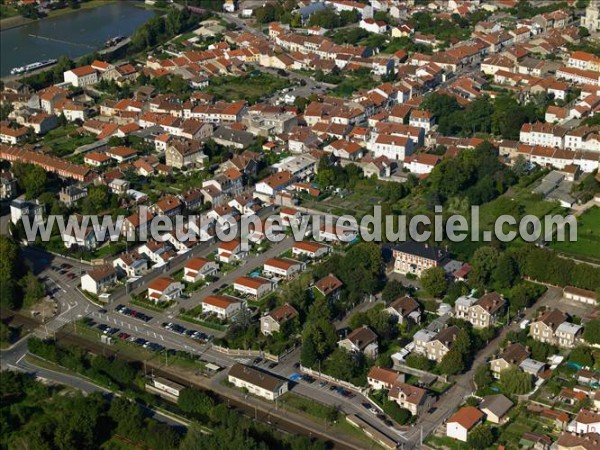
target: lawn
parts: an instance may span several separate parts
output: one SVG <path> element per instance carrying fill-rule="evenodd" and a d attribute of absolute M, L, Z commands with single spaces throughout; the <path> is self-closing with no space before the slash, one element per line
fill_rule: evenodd
<path fill-rule="evenodd" d="M 43 139 L 43 143 L 52 149 L 52 155 L 59 157 L 64 157 L 70 154 L 79 147 L 85 145 L 90 144 L 96 141 L 96 137 L 88 134 L 82 134 L 75 130 L 78 128 L 73 124 L 67 124 L 69 125 L 52 130 L 45 135 Z"/>
<path fill-rule="evenodd" d="M 133 298 L 132 296 L 130 303 L 153 311 L 162 312 L 172 305 L 175 301 L 167 301 L 161 302 L 157 304 L 152 301 L 142 298 Z"/>
<path fill-rule="evenodd" d="M 526 215 L 533 215 L 540 218 L 547 215 L 564 214 L 566 210 L 555 203 L 542 200 L 539 195 L 532 194 L 529 187 L 520 188 L 515 186 L 503 195 L 488 203 L 481 205 L 479 209 L 479 221 L 480 235 L 485 230 L 489 230 L 493 232 L 495 223 L 498 217 L 502 215 L 508 215 L 514 217 L 517 223 Z M 482 245 L 481 241 L 477 242 L 470 239 L 466 239 L 462 242 L 454 242 L 450 244 L 451 250 L 460 258 L 466 258 L 472 255 L 475 250 Z M 511 226 L 503 228 L 505 232 L 512 231 L 518 231 L 516 227 Z M 513 245 L 524 242 L 518 238 L 510 244 Z M 467 216 L 470 222 L 470 213 Z"/>
<path fill-rule="evenodd" d="M 262 98 L 286 87 L 289 85 L 289 81 L 284 78 L 264 73 L 240 77 L 232 77 L 232 76 L 212 78 L 209 85 L 204 91 L 217 97 L 217 99 L 227 101 L 246 100 L 251 104 L 257 103 Z"/>
<path fill-rule="evenodd" d="M 559 252 L 563 253 L 584 259 L 589 258 L 596 260 L 600 260 L 600 207 L 593 207 L 578 218 L 577 235 L 577 241 L 573 242 L 553 242 L 551 248 Z"/>
<path fill-rule="evenodd" d="M 433 448 L 455 450 L 469 450 L 470 448 L 468 444 L 463 442 L 458 441 L 448 437 L 431 436 L 424 442 Z"/>

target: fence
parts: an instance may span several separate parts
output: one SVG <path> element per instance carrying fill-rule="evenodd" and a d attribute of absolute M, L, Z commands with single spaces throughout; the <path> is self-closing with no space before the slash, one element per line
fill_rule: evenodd
<path fill-rule="evenodd" d="M 268 353 L 261 350 L 252 350 L 234 349 L 213 345 L 212 348 L 216 351 L 225 354 L 229 356 L 237 357 L 259 357 L 278 363 L 279 361 L 279 356 Z"/>
<path fill-rule="evenodd" d="M 363 387 L 359 387 L 349 382 L 338 379 L 318 371 L 300 365 L 300 370 L 301 372 L 312 376 L 318 379 L 324 380 L 354 391 L 359 393 L 362 395 L 366 395 L 368 388 Z"/>

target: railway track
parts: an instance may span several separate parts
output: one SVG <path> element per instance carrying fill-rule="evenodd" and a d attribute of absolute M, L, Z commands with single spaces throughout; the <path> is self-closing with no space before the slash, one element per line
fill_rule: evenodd
<path fill-rule="evenodd" d="M 349 442 L 342 441 L 332 436 L 305 427 L 286 418 L 274 414 L 264 408 L 249 405 L 232 396 L 210 390 L 199 384 L 166 370 L 162 367 L 151 362 L 146 362 L 147 368 L 152 369 L 154 374 L 171 380 L 184 386 L 189 386 L 204 391 L 220 402 L 248 417 L 285 433 L 319 439 L 325 442 L 333 448 L 343 450 L 359 450 L 363 448 L 359 445 L 355 445 Z M 70 345 L 74 345 L 85 349 L 94 354 L 114 357 L 126 361 L 144 364 L 144 361 L 125 355 L 106 346 L 59 330 L 56 335 L 57 341 Z"/>

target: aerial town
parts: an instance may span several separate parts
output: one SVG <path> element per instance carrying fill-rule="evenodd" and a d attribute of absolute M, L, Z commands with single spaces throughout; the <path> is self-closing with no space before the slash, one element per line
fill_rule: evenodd
<path fill-rule="evenodd" d="M 0 303 L 1 417 L 0 448 L 115 449 L 481 449 L 600 450 L 600 0 L 248 0 L 44 1 L 6 0 L 0 3 L 1 35 L 71 17 L 73 22 L 97 13 L 112 21 L 109 7 L 146 15 L 128 36 L 108 35 L 75 48 L 86 53 L 41 52 L 24 66 L 2 67 L 0 101 Z M 432 225 L 435 215 L 446 224 L 459 216 L 479 225 L 459 239 L 399 237 L 397 218 L 422 218 L 421 225 Z M 326 218 L 356 217 L 340 234 L 329 223 L 296 232 L 304 222 Z M 173 219 L 188 233 L 186 239 L 172 227 L 148 234 L 149 223 Z M 382 215 L 371 223 L 384 233 L 372 240 L 361 220 L 378 208 Z M 510 239 L 499 217 L 509 215 L 520 235 Z M 2 58 L 17 58 L 19 51 L 2 44 Z M 221 239 L 225 222 L 238 234 Z M 44 37 L 58 47 L 67 38 Z M 251 229 L 236 226 L 254 218 Z M 31 237 L 32 227 L 48 231 Z M 559 239 L 570 230 L 576 239 Z M 107 233 L 108 219 L 118 225 Z"/>

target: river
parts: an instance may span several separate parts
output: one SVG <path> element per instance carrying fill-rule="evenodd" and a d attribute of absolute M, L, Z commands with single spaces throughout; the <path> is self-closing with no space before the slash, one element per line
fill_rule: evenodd
<path fill-rule="evenodd" d="M 151 10 L 145 9 L 127 1 L 118 1 L 94 8 L 77 10 L 52 18 L 43 19 L 20 27 L 6 30 L 0 32 L 0 76 L 5 76 L 9 74 L 11 68 L 50 58 L 58 58 L 63 55 L 75 58 L 102 48 L 107 39 L 118 35 L 129 36 L 140 26 L 156 13 Z"/>

